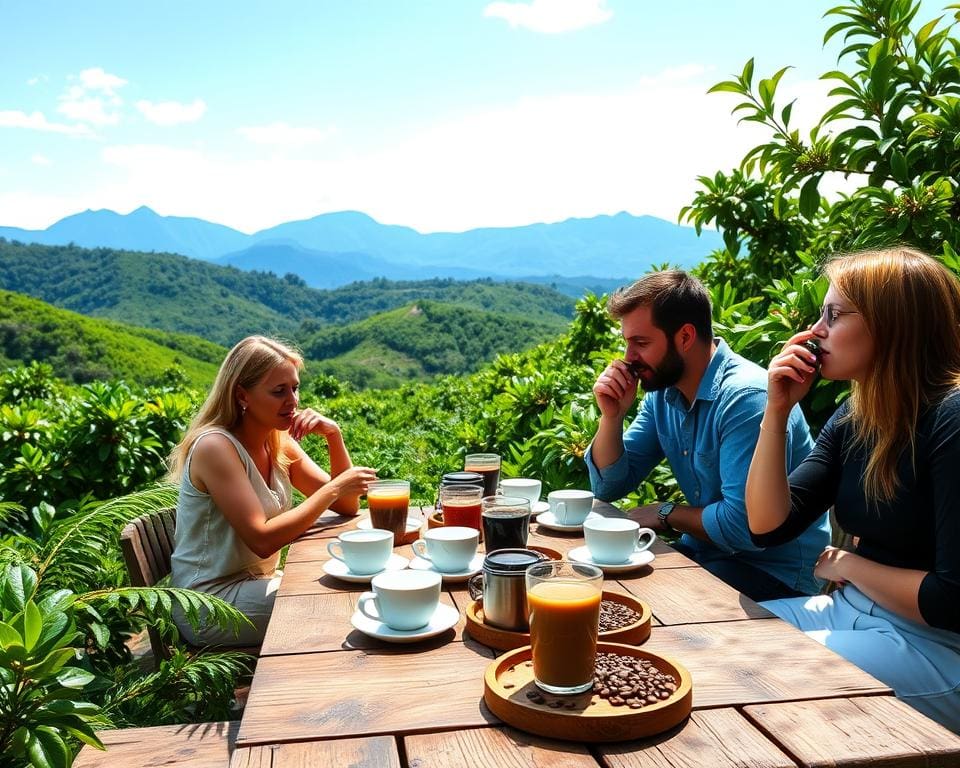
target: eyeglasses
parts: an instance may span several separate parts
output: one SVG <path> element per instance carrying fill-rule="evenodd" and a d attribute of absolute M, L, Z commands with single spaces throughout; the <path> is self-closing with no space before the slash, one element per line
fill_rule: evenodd
<path fill-rule="evenodd" d="M 822 318 L 829 329 L 832 328 L 841 315 L 856 314 L 860 313 L 856 311 L 845 311 L 839 310 L 832 304 L 828 304 L 823 307 Z"/>

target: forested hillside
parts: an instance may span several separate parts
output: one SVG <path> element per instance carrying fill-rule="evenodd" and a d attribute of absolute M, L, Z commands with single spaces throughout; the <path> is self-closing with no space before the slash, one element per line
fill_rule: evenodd
<path fill-rule="evenodd" d="M 424 379 L 436 374 L 473 372 L 491 360 L 503 349 L 518 351 L 561 335 L 567 323 L 558 318 L 537 320 L 518 313 L 481 311 L 434 301 L 421 301 L 352 324 L 322 328 L 302 340 L 304 351 L 311 361 L 326 361 L 316 365 L 318 369 L 350 382 L 358 388 L 395 386 L 413 379 Z"/>
<path fill-rule="evenodd" d="M 293 273 L 280 278 L 271 273 L 245 272 L 172 254 L 145 253 L 99 248 L 23 244 L 0 239 L 0 288 L 27 294 L 61 307 L 92 316 L 106 317 L 149 328 L 190 333 L 226 346 L 251 333 L 263 333 L 293 338 L 316 331 L 322 325 L 354 321 L 422 299 L 433 299 L 489 311 L 568 319 L 572 315 L 573 301 L 548 287 L 483 280 L 467 282 L 439 279 L 417 282 L 370 281 L 332 290 L 311 289 Z M 512 351 L 511 346 L 497 351 Z"/>
<path fill-rule="evenodd" d="M 0 291 L 0 367 L 35 361 L 48 363 L 59 378 L 75 383 L 119 377 L 141 384 L 156 384 L 169 377 L 174 366 L 180 367 L 188 383 L 198 387 L 210 385 L 226 351 L 223 347 L 196 337 L 135 327 L 113 321 L 86 317 L 13 292 Z"/>

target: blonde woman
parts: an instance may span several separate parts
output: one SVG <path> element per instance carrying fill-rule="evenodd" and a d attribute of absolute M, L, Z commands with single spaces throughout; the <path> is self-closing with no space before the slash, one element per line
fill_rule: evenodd
<path fill-rule="evenodd" d="M 821 319 L 810 330 L 794 335 L 768 368 L 768 402 L 746 484 L 747 519 L 755 541 L 764 547 L 789 540 L 832 505 L 841 528 L 859 539 L 855 553 L 828 548 L 820 555 L 814 574 L 843 585 L 830 596 L 770 601 L 763 605 L 893 688 L 899 698 L 956 732 L 960 732 L 960 285 L 957 278 L 931 257 L 905 248 L 847 255 L 833 260 L 824 268 L 830 283 Z M 829 379 L 852 381 L 851 395 L 824 427 L 810 456 L 787 477 L 784 468 L 784 432 L 789 409 L 808 392 L 815 377 L 817 360 L 802 343 L 812 338 L 820 341 L 820 374 Z"/>
<path fill-rule="evenodd" d="M 253 623 L 237 636 L 211 627 L 196 635 L 185 621 L 177 620 L 185 639 L 195 644 L 256 645 L 262 641 L 281 575 L 277 570 L 279 550 L 307 530 L 324 510 L 331 509 L 350 516 L 358 512 L 359 498 L 376 475 L 374 469 L 353 466 L 338 425 L 311 409 L 299 409 L 299 371 L 304 363 L 298 353 L 277 341 L 254 335 L 239 342 L 227 355 L 205 402 L 170 458 L 170 479 L 180 485 L 171 578 L 174 586 L 190 588 L 216 595 L 240 609 Z M 301 448 L 298 441 L 311 432 L 326 439 L 331 473 L 324 472 Z M 291 485 L 307 497 L 302 503 L 291 509 Z"/>

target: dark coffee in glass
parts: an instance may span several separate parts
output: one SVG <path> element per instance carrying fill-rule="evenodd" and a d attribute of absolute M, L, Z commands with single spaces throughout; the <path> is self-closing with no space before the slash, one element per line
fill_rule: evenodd
<path fill-rule="evenodd" d="M 521 549 L 526 547 L 529 532 L 530 508 L 528 499 L 517 497 L 494 496 L 483 498 L 481 519 L 485 548 L 488 553 L 503 549 Z"/>
<path fill-rule="evenodd" d="M 468 454 L 465 459 L 464 471 L 478 473 L 482 478 L 485 496 L 496 495 L 499 484 L 501 464 L 501 457 L 496 454 Z"/>

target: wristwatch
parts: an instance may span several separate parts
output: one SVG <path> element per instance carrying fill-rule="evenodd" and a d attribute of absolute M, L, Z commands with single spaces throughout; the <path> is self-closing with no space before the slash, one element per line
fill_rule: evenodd
<path fill-rule="evenodd" d="M 659 521 L 664 531 L 671 532 L 676 532 L 669 522 L 669 517 L 673 510 L 674 510 L 675 504 L 671 502 L 665 502 L 658 507 L 657 514 Z"/>

